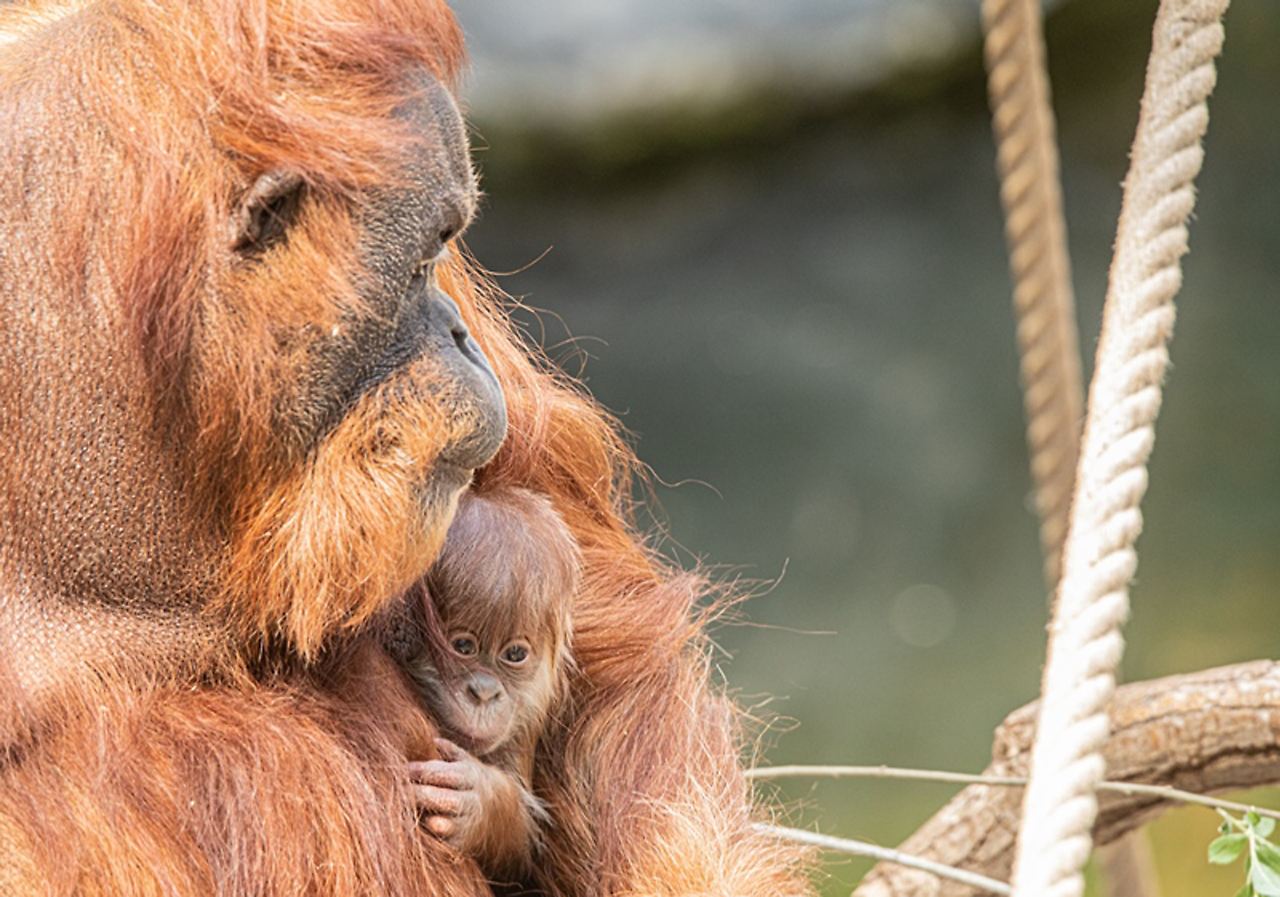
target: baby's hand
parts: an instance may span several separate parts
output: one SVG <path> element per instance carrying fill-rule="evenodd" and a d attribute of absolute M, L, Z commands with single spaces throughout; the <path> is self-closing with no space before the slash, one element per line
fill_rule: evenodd
<path fill-rule="evenodd" d="M 426 814 L 425 825 L 430 832 L 460 850 L 465 852 L 481 832 L 484 820 L 485 802 L 491 790 L 488 786 L 490 776 L 502 774 L 477 759 L 455 744 L 439 737 L 436 743 L 442 759 L 407 764 L 415 801 L 420 812 Z"/>

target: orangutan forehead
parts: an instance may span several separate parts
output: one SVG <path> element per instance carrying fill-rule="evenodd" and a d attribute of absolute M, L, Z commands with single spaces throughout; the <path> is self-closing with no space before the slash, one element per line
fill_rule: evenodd
<path fill-rule="evenodd" d="M 450 529 L 443 552 L 433 572 L 433 589 L 442 613 L 451 624 L 463 621 L 475 628 L 516 626 L 536 630 L 562 628 L 577 587 L 579 560 L 577 546 L 567 528 L 546 499 L 517 489 L 492 496 L 471 496 L 463 501 Z"/>
<path fill-rule="evenodd" d="M 365 184 L 385 181 L 386 159 L 377 159 L 392 135 L 385 122 L 421 88 L 405 75 L 419 69 L 450 89 L 455 85 L 464 59 L 460 30 L 443 0 L 313 0 L 301 4 L 268 0 L 188 0 L 160 5 L 151 0 L 24 4 L 22 11 L 0 8 L 0 37 L 9 60 L 0 58 L 0 84 L 32 68 L 84 67 L 84 76 L 65 81 L 75 87 L 83 109 L 95 114 L 107 130 L 130 140 L 129 152 L 190 153 L 202 142 L 210 142 L 231 159 L 268 167 L 286 162 L 305 170 L 316 183 Z M 110 45 L 111 56 L 74 59 L 76 46 Z M 18 71 L 5 72 L 8 60 Z"/>
<path fill-rule="evenodd" d="M 573 579 L 565 569 L 544 556 L 536 561 L 530 556 L 468 552 L 465 564 L 456 555 L 446 564 L 438 566 L 432 580 L 432 592 L 444 621 L 450 627 L 467 629 L 495 638 L 529 636 L 538 633 L 553 635 L 565 628 L 562 621 L 572 600 Z"/>
<path fill-rule="evenodd" d="M 448 534 L 441 562 L 450 576 L 471 581 L 481 587 L 503 587 L 508 579 L 515 582 L 542 581 L 560 590 L 575 586 L 579 561 L 577 544 L 567 527 L 546 498 L 527 491 L 511 489 L 494 495 L 468 495 L 462 500 Z"/>

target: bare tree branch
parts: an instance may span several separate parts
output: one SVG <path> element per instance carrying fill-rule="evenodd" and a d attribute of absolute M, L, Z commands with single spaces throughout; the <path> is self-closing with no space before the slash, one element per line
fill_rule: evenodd
<path fill-rule="evenodd" d="M 1111 709 L 1112 733 L 1105 752 L 1108 779 L 1163 785 L 1201 794 L 1280 783 L 1280 662 L 1259 661 L 1122 686 L 1116 692 Z M 1000 786 L 973 785 L 964 789 L 900 846 L 900 851 L 1001 880 L 1008 880 L 1023 791 Z M 941 880 L 923 872 L 883 863 L 876 865 L 854 892 L 854 897 L 971 897 L 979 892 L 967 885 Z M 1095 844 L 1106 844 L 1147 821 L 1169 806 L 1169 802 L 1151 794 L 1100 793 L 1099 818 L 1094 832 Z M 1035 718 L 1034 703 L 1012 713 L 996 731 L 992 763 L 984 773 L 1004 777 L 1025 776 Z"/>
<path fill-rule="evenodd" d="M 903 866 L 922 870 L 932 875 L 971 885 L 978 889 L 980 893 L 1009 894 L 1010 888 L 1008 884 L 960 869 L 946 866 L 933 861 L 911 856 L 896 850 L 860 841 L 834 837 L 806 830 L 782 827 L 758 822 L 753 828 L 780 839 L 819 847 L 827 850 L 854 856 L 873 858 Z"/>
<path fill-rule="evenodd" d="M 959 773 L 947 771 L 884 766 L 806 765 L 786 765 L 753 768 L 746 771 L 746 778 L 760 780 L 772 780 L 796 777 L 835 778 L 869 778 L 911 780 L 961 784 L 980 784 L 1022 788 L 1027 782 L 1026 776 L 1001 776 Z M 1110 791 L 1128 795 L 1140 794 L 1175 803 L 1185 803 L 1240 813 L 1253 812 L 1259 815 L 1280 820 L 1280 811 L 1190 792 L 1168 786 L 1105 780 L 1097 785 L 1098 792 Z"/>

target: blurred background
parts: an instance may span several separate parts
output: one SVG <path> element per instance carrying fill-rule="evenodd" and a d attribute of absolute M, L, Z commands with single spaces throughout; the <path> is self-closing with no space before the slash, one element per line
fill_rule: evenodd
<path fill-rule="evenodd" d="M 1007 270 L 980 54 L 977 0 L 569 0 L 516 4 L 454 0 L 475 57 L 466 95 L 488 201 L 468 242 L 506 290 L 541 312 L 521 315 L 531 337 L 623 420 L 655 475 L 655 517 L 671 557 L 776 584 L 744 606 L 741 622 L 717 629 L 723 675 L 742 700 L 775 721 L 766 737 L 767 761 L 916 765 L 978 772 L 988 760 L 992 727 L 1038 691 L 1046 609 L 1025 449 Z M 1280 310 L 1275 285 L 1280 282 L 1280 7 L 1265 0 L 1239 0 L 1230 11 L 1163 415 L 1160 421 L 1124 675 L 1134 680 L 1273 655 L 1280 630 Z M 1151 0 L 1062 0 L 1046 19 L 1082 338 L 1091 359 L 1156 3 Z M 896 782 L 794 783 L 782 790 L 797 823 L 893 846 L 948 798 L 947 787 Z M 1165 897 L 1232 895 L 1243 879 L 1239 868 L 1209 868 L 1203 854 L 1217 822 L 1211 811 L 1181 810 L 1154 825 Z M 826 895 L 846 894 L 868 864 L 831 857 L 820 885 Z"/>

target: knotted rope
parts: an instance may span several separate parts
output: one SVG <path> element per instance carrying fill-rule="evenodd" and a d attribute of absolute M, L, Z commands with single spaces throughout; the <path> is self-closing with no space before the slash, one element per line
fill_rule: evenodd
<path fill-rule="evenodd" d="M 1054 120 L 1045 63 L 1039 0 L 983 0 L 982 9 L 989 92 L 1005 216 L 1005 229 L 1012 276 L 1025 410 L 1046 583 L 1051 592 L 1056 588 L 1077 462 L 1083 402 L 1083 384 L 1060 183 Z"/>
<path fill-rule="evenodd" d="M 1188 249 L 1187 221 L 1194 205 L 1193 181 L 1204 160 L 1200 142 L 1208 123 L 1207 100 L 1216 80 L 1214 61 L 1223 43 L 1221 19 L 1229 0 L 1162 0 L 1156 21 L 1140 117 L 1126 184 L 1064 556 L 1063 575 L 1054 611 L 1035 742 L 1015 861 L 1013 888 L 1014 897 L 1078 897 L 1083 891 L 1082 869 L 1091 849 L 1091 829 L 1098 810 L 1094 790 L 1104 773 L 1100 749 L 1108 735 L 1107 709 L 1123 647 L 1121 628 L 1128 611 L 1128 585 L 1137 565 L 1133 546 L 1143 524 L 1139 505 L 1147 485 L 1147 469 L 1174 319 L 1173 299 L 1181 283 L 1180 258 Z"/>

